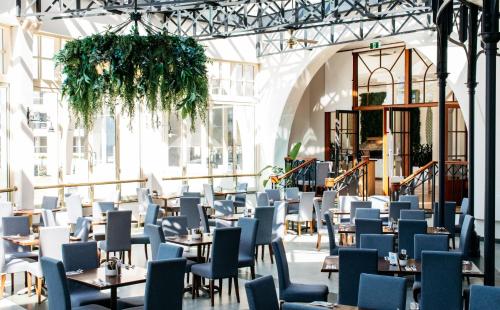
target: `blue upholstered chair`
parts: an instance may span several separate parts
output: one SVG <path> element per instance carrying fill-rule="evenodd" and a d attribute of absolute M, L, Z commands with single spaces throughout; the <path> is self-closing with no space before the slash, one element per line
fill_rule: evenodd
<path fill-rule="evenodd" d="M 414 259 L 420 261 L 421 257 L 422 251 L 448 251 L 448 236 L 444 235 L 418 234 L 414 234 Z M 413 284 L 413 297 L 415 301 L 418 301 L 419 299 L 421 288 L 421 275 L 415 275 L 415 280 Z"/>
<path fill-rule="evenodd" d="M 272 238 L 273 240 L 277 238 L 278 237 L 283 237 L 285 234 L 285 229 L 286 207 L 286 202 L 282 201 L 277 201 L 273 204 L 274 210 L 274 212 L 272 228 Z"/>
<path fill-rule="evenodd" d="M 199 192 L 192 192 L 184 191 L 186 192 L 182 192 L 181 197 L 192 198 L 201 198 L 201 193 Z"/>
<path fill-rule="evenodd" d="M 197 206 L 200 204 L 200 198 L 194 197 L 180 197 L 180 215 L 186 217 L 187 221 L 187 228 L 191 229 L 200 228 L 200 218 Z"/>
<path fill-rule="evenodd" d="M 143 309 L 164 309 L 181 310 L 182 306 L 184 289 L 184 274 L 186 267 L 186 259 L 182 258 L 153 261 L 148 262 L 148 269 L 144 297 L 140 296 L 136 297 L 120 298 L 117 303 L 118 309 L 132 309 L 136 310 Z M 168 274 L 168 280 L 164 277 Z"/>
<path fill-rule="evenodd" d="M 462 261 L 459 253 L 433 251 L 422 251 L 422 285 L 420 303 L 420 309 L 462 309 Z"/>
<path fill-rule="evenodd" d="M 469 310 L 494 310 L 499 308 L 500 302 L 500 288 L 496 287 L 492 287 L 479 285 L 471 285 L 470 290 L 470 301 Z"/>
<path fill-rule="evenodd" d="M 337 195 L 337 191 L 324 190 L 322 200 L 316 199 L 314 201 L 314 207 L 316 220 L 317 238 L 317 242 L 316 247 L 319 251 L 321 244 L 321 239 L 322 235 L 326 235 L 328 233 L 326 228 L 323 223 L 325 213 L 329 213 L 330 209 L 334 208 L 335 204 L 335 200 Z"/>
<path fill-rule="evenodd" d="M 198 288 L 201 284 L 201 278 L 205 278 L 210 280 L 210 286 L 211 305 L 214 306 L 214 280 L 217 279 L 233 279 L 235 284 L 235 291 L 238 303 L 239 303 L 238 279 L 238 257 L 241 229 L 240 227 L 230 227 L 226 228 L 219 228 L 214 230 L 211 257 L 211 259 L 209 263 L 196 264 L 192 266 L 191 271 L 193 275 L 193 297 Z M 231 280 L 229 282 L 229 294 L 231 289 Z"/>
<path fill-rule="evenodd" d="M 406 309 L 406 279 L 404 278 L 389 276 L 384 276 L 364 273 L 360 275 L 359 285 L 357 306 L 362 309 Z"/>
<path fill-rule="evenodd" d="M 245 288 L 249 307 L 250 310 L 280 310 L 280 306 L 277 298 L 275 285 L 272 276 L 268 275 L 248 282 L 245 284 Z M 317 310 L 326 309 L 323 307 L 312 306 L 305 303 L 292 303 L 284 302 L 281 308 L 283 310 Z"/>
<path fill-rule="evenodd" d="M 378 252 L 378 257 L 382 258 L 388 256 L 388 253 L 394 251 L 394 235 L 390 234 L 362 234 L 360 237 L 360 248 L 367 249 L 376 249 Z"/>
<path fill-rule="evenodd" d="M 400 215 L 400 219 L 407 220 L 425 220 L 425 211 L 423 210 L 416 210 L 412 209 L 408 210 L 404 209 L 406 210 L 401 210 Z"/>
<path fill-rule="evenodd" d="M 69 288 L 63 263 L 55 259 L 47 257 L 41 257 L 41 264 L 45 280 L 48 290 L 49 310 L 106 310 L 107 308 L 94 304 L 78 307 L 72 306 Z"/>
<path fill-rule="evenodd" d="M 467 216 L 469 209 L 469 199 L 465 197 L 465 198 L 462 199 L 461 206 L 461 213 L 459 217 L 459 222 L 455 227 L 455 231 L 456 233 L 460 233 L 461 232 L 461 228 L 465 217 L 466 214 Z"/>
<path fill-rule="evenodd" d="M 360 219 L 356 220 L 356 247 L 359 247 L 360 243 L 360 235 L 363 234 L 382 234 L 382 220 L 380 219 Z"/>
<path fill-rule="evenodd" d="M 65 271 L 71 271 L 95 269 L 99 267 L 99 259 L 97 253 L 97 242 L 79 242 L 77 243 L 68 243 L 62 245 L 62 257 Z M 91 304 L 97 304 L 105 306 L 109 306 L 110 295 L 92 288 L 69 280 L 68 287 L 70 294 L 71 306 L 76 307 Z"/>
<path fill-rule="evenodd" d="M 329 240 L 329 250 L 330 255 L 338 255 L 338 252 L 339 248 L 336 243 L 335 236 L 335 232 L 333 222 L 330 213 L 326 213 L 324 214 L 325 224 L 326 228 L 327 228 Z"/>
<path fill-rule="evenodd" d="M 358 292 L 360 275 L 363 273 L 376 274 L 378 270 L 378 259 L 377 250 L 373 249 L 343 248 L 339 250 L 339 289 L 338 302 L 339 304 L 356 306 L 358 301 Z"/>
<path fill-rule="evenodd" d="M 285 249 L 284 248 L 282 238 L 277 238 L 272 243 L 273 251 L 275 256 L 279 282 L 280 299 L 289 302 L 302 302 L 323 301 L 327 301 L 328 291 L 328 287 L 324 285 L 318 285 L 300 284 L 291 282 L 289 272 Z"/>
<path fill-rule="evenodd" d="M 275 207 L 255 207 L 255 213 L 254 218 L 259 220 L 257 231 L 257 235 L 255 245 L 256 245 L 255 250 L 256 259 L 258 256 L 258 247 L 261 246 L 261 258 L 263 261 L 264 257 L 265 246 L 268 245 L 270 254 L 271 263 L 273 263 L 273 259 L 272 248 L 271 244 L 273 236 L 273 221 L 274 217 Z"/>
<path fill-rule="evenodd" d="M 414 236 L 417 234 L 427 234 L 427 221 L 411 220 L 399 220 L 398 228 L 399 232 L 398 237 L 398 249 L 400 253 L 402 249 L 405 249 L 407 254 L 410 258 L 414 258 Z"/>
<path fill-rule="evenodd" d="M 256 195 L 256 206 L 259 207 L 263 207 L 270 206 L 270 203 L 268 195 L 266 192 L 257 192 Z"/>
<path fill-rule="evenodd" d="M 233 202 L 235 210 L 238 210 L 238 208 L 242 208 L 246 207 L 246 197 L 247 193 L 248 183 L 237 183 L 236 188 L 236 190 L 237 194 L 231 195 L 227 195 L 230 196 L 225 199 L 233 200 Z"/>
<path fill-rule="evenodd" d="M 287 200 L 299 200 L 300 198 L 300 192 L 298 187 L 288 187 L 290 188 L 285 188 L 284 193 L 284 198 Z M 299 203 L 288 203 L 287 208 L 287 214 L 294 214 L 298 213 L 299 207 Z"/>
<path fill-rule="evenodd" d="M 256 246 L 255 244 L 257 235 L 258 227 L 260 224 L 260 220 L 253 218 L 247 218 L 243 217 L 238 220 L 238 225 L 241 229 L 239 248 L 238 263 L 238 268 L 242 268 L 249 267 L 251 271 L 251 275 L 252 279 L 255 279 L 255 262 L 254 255 Z"/>
<path fill-rule="evenodd" d="M 391 201 L 389 205 L 389 219 L 392 220 L 390 219 L 397 221 L 400 217 L 401 210 L 407 210 L 411 209 L 411 204 L 410 202 L 398 201 Z"/>
<path fill-rule="evenodd" d="M 93 202 L 96 204 L 97 208 L 100 213 L 106 213 L 109 211 L 114 211 L 116 210 L 114 202 L 110 201 L 100 201 L 98 202 Z"/>
<path fill-rule="evenodd" d="M 106 253 L 106 259 L 109 259 L 109 252 L 120 252 L 122 256 L 124 252 L 128 251 L 129 264 L 131 264 L 131 221 L 132 211 L 108 211 L 107 216 L 107 223 L 105 233 L 106 237 L 105 240 L 98 242 L 98 248 Z"/>
<path fill-rule="evenodd" d="M 271 205 L 274 205 L 275 202 L 277 202 L 281 201 L 281 193 L 279 189 L 265 189 L 266 194 L 267 193 L 269 201 Z"/>
<path fill-rule="evenodd" d="M 474 228 L 474 217 L 467 214 L 464 218 L 461 229 L 458 249 L 456 249 L 456 252 L 460 253 L 463 259 L 469 259 L 471 256 L 471 244 L 472 236 Z"/>
<path fill-rule="evenodd" d="M 403 195 L 399 196 L 399 201 L 404 202 L 410 202 L 412 211 L 413 210 L 418 210 L 419 208 L 419 200 L 417 195 Z"/>
<path fill-rule="evenodd" d="M 168 243 L 163 243 L 159 245 L 158 250 L 157 256 L 155 260 L 164 260 L 178 258 L 182 258 L 184 249 L 180 246 Z"/>
<path fill-rule="evenodd" d="M 159 210 L 159 205 L 155 204 L 148 204 L 144 221 L 144 226 L 149 225 L 153 225 L 157 223 L 157 221 Z M 142 233 L 132 235 L 131 238 L 131 244 L 143 244 L 145 253 L 146 260 L 148 260 L 148 255 L 147 246 L 150 242 L 148 235 L 147 235 L 144 230 Z"/>
<path fill-rule="evenodd" d="M 187 222 L 187 218 L 184 216 L 171 216 L 163 219 L 162 224 L 162 229 L 165 237 L 168 237 L 182 235 L 187 235 L 188 233 Z"/>
<path fill-rule="evenodd" d="M 58 208 L 58 197 L 56 196 L 43 196 L 42 201 L 41 209 L 52 210 Z"/>
<path fill-rule="evenodd" d="M 453 248 L 455 248 L 455 223 L 456 207 L 456 203 L 452 201 L 446 201 L 444 205 L 444 219 L 443 224 L 446 229 L 450 232 L 450 237 L 452 241 Z M 434 211 L 433 224 L 435 227 L 440 226 L 439 222 L 438 201 L 434 205 Z"/>
<path fill-rule="evenodd" d="M 215 215 L 221 216 L 234 214 L 234 208 L 233 201 L 231 200 L 216 200 L 218 201 L 214 201 L 214 205 Z"/>
<path fill-rule="evenodd" d="M 348 222 L 353 223 L 355 218 L 356 212 L 358 208 L 372 208 L 372 201 L 351 201 L 350 204 L 350 217 Z M 344 221 L 340 220 L 345 223 L 345 219 Z"/>
<path fill-rule="evenodd" d="M 157 225 L 147 224 L 144 228 L 144 232 L 148 237 L 150 241 L 151 251 L 152 260 L 157 260 L 158 250 L 161 244 L 165 243 L 165 239 L 164 234 L 161 227 Z"/>
<path fill-rule="evenodd" d="M 356 210 L 355 219 L 355 220 L 360 219 L 380 219 L 380 211 L 379 209 L 371 208 L 360 208 Z"/>
<path fill-rule="evenodd" d="M 75 229 L 71 237 L 71 241 L 76 241 L 87 242 L 89 238 L 91 226 L 91 222 L 90 219 L 84 217 L 80 217 L 76 219 Z"/>

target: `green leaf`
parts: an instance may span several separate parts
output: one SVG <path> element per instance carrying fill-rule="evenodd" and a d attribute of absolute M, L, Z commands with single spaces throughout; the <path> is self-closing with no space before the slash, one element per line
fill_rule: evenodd
<path fill-rule="evenodd" d="M 297 157 L 301 147 L 301 142 L 296 142 L 298 143 L 294 144 L 289 153 L 288 156 L 289 157 L 293 160 L 296 160 Z"/>

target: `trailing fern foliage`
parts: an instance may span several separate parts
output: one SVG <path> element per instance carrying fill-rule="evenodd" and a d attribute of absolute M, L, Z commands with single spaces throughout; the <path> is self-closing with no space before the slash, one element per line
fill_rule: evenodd
<path fill-rule="evenodd" d="M 142 36 L 136 33 L 121 35 L 109 32 L 69 41 L 55 57 L 56 65 L 61 66 L 63 75 L 62 94 L 68 99 L 69 105 L 78 123 L 88 129 L 92 128 L 94 118 L 107 108 L 113 113 L 117 108 L 132 119 L 138 104 L 143 104 L 157 121 L 159 113 L 174 111 L 179 113 L 183 119 L 190 117 L 193 131 L 196 118 L 206 121 L 208 98 L 207 58 L 204 52 L 204 48 L 193 39 L 169 35 L 165 33 L 158 33 Z"/>

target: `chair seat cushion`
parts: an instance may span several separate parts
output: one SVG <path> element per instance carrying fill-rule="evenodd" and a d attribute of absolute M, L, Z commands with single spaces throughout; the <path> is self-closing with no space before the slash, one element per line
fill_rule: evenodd
<path fill-rule="evenodd" d="M 73 286 L 70 292 L 70 298 L 72 307 L 78 307 L 93 304 L 105 305 L 109 305 L 110 299 L 110 295 L 89 287 L 81 286 Z"/>
<path fill-rule="evenodd" d="M 191 269 L 193 265 L 198 264 L 196 261 L 191 260 L 187 259 L 186 262 L 186 271 L 187 273 L 191 272 Z"/>
<path fill-rule="evenodd" d="M 253 256 L 243 255 L 240 254 L 238 258 L 238 266 L 239 268 L 246 267 L 254 266 L 254 263 L 255 261 Z"/>
<path fill-rule="evenodd" d="M 20 272 L 29 271 L 29 269 L 30 265 L 36 263 L 34 260 L 26 258 L 12 258 L 7 262 L 0 268 L 0 272 L 5 273 L 15 273 Z"/>
<path fill-rule="evenodd" d="M 118 299 L 117 304 L 117 308 L 118 310 L 131 308 L 134 307 L 139 307 L 144 305 L 144 297 L 142 296 L 135 296 L 137 297 L 132 297 L 122 298 Z"/>
<path fill-rule="evenodd" d="M 27 251 L 29 252 L 24 252 L 6 253 L 5 256 L 5 261 L 7 264 L 10 260 L 17 259 L 21 259 L 25 258 L 34 259 L 38 259 L 38 251 Z"/>
<path fill-rule="evenodd" d="M 282 306 L 281 310 L 316 310 L 327 309 L 324 307 L 318 306 L 314 306 L 307 303 L 291 303 L 285 302 Z"/>
<path fill-rule="evenodd" d="M 143 234 L 135 234 L 131 236 L 131 243 L 134 244 L 149 244 L 150 242 L 149 238 L 147 235 Z"/>
<path fill-rule="evenodd" d="M 200 263 L 202 264 L 198 264 L 192 265 L 191 270 L 192 273 L 200 276 L 203 277 L 211 279 L 213 278 L 213 274 L 211 268 L 211 263 Z"/>
<path fill-rule="evenodd" d="M 72 307 L 72 310 L 109 310 L 109 308 L 106 308 L 106 307 L 94 304 L 90 304 L 92 305 L 87 305 L 79 307 Z"/>
<path fill-rule="evenodd" d="M 289 302 L 304 302 L 323 301 L 327 301 L 328 293 L 328 287 L 325 285 L 317 285 L 301 284 L 291 283 L 290 286 L 281 292 L 280 297 L 283 300 Z"/>

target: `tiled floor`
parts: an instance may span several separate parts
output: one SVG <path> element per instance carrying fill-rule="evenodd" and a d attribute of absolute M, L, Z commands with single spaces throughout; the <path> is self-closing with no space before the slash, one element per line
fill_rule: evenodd
<path fill-rule="evenodd" d="M 304 235 L 300 237 L 290 234 L 286 238 L 285 248 L 287 252 L 291 276 L 292 281 L 307 283 L 324 284 L 328 285 L 330 292 L 329 300 L 333 302 L 336 301 L 338 289 L 338 274 L 333 274 L 330 280 L 326 274 L 320 272 L 321 265 L 324 258 L 328 253 L 327 248 L 327 238 L 323 238 L 323 244 L 321 252 L 315 249 L 316 236 Z M 215 309 L 248 309 L 244 284 L 250 277 L 249 271 L 242 270 L 239 275 L 240 281 L 240 288 L 241 304 L 236 303 L 236 298 L 234 294 L 229 297 L 227 294 L 227 282 L 224 282 L 223 292 L 222 297 L 216 296 L 215 301 Z M 35 296 L 29 297 L 26 295 L 16 295 L 10 296 L 10 283 L 8 283 L 5 296 L 7 297 L 0 301 L 0 309 L 22 309 L 21 307 L 28 309 L 48 309 L 47 300 L 37 305 Z M 277 274 L 275 264 L 271 264 L 268 251 L 266 249 L 264 261 L 259 260 L 256 267 L 257 276 L 272 274 L 277 285 Z M 206 309 L 210 308 L 210 300 L 206 295 L 192 301 L 190 294 L 186 293 L 184 297 L 184 309 Z M 123 297 L 143 294 L 144 285 L 136 285 L 131 287 L 120 289 L 118 295 Z M 145 265 L 145 260 L 142 246 L 136 246 L 133 251 L 133 261 L 138 265 Z M 16 275 L 16 291 L 22 289 L 24 282 L 22 274 Z M 497 266 L 500 266 L 500 244 L 497 248 Z M 411 289 L 409 285 L 408 290 L 408 300 L 411 301 Z M 472 279 L 472 283 L 482 283 L 482 280 Z M 500 283 L 500 278 L 497 272 L 497 283 Z M 482 258 L 479 263 L 482 265 Z M 168 281 L 168 277 L 164 280 Z M 407 306 L 409 309 L 409 302 Z"/>

